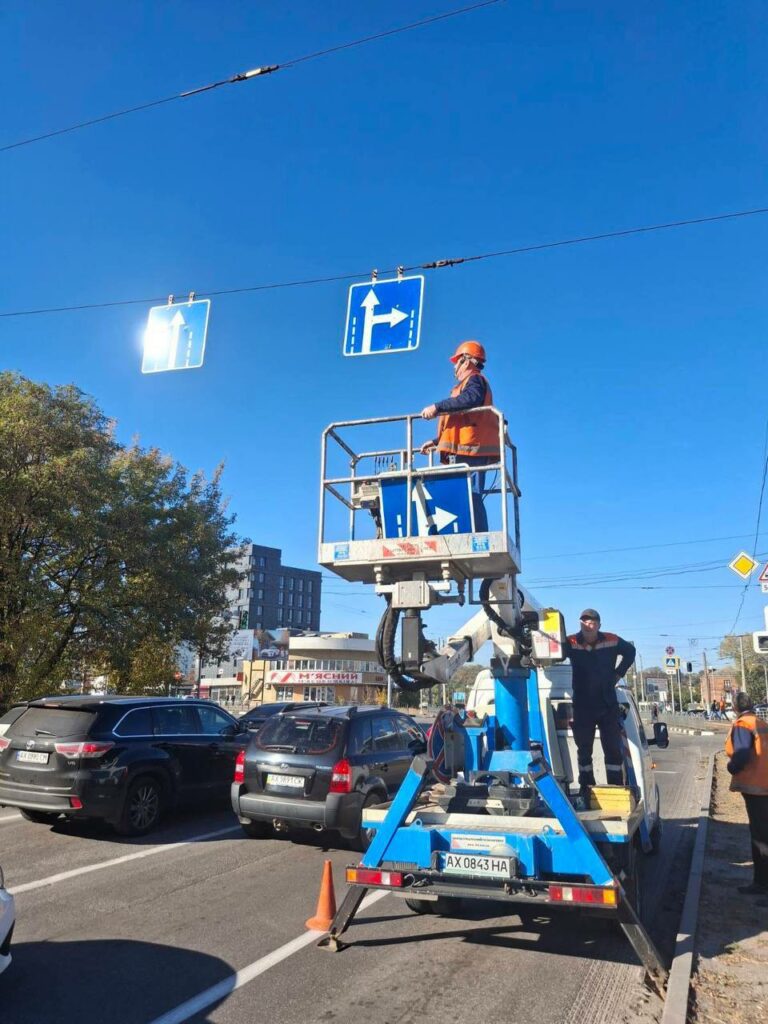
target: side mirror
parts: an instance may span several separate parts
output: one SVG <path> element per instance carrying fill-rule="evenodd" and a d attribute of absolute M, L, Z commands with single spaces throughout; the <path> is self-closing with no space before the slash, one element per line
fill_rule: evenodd
<path fill-rule="evenodd" d="M 225 737 L 232 737 L 236 735 L 239 730 L 239 726 L 235 724 L 231 724 L 225 726 L 221 731 L 221 735 Z"/>
<path fill-rule="evenodd" d="M 426 741 L 415 739 L 408 744 L 409 751 L 415 755 L 425 753 L 427 750 L 427 746 Z"/>
<path fill-rule="evenodd" d="M 669 740 L 668 731 L 666 723 L 660 722 L 653 722 L 653 738 L 648 740 L 649 744 L 654 744 L 661 749 L 666 749 L 669 745 Z"/>

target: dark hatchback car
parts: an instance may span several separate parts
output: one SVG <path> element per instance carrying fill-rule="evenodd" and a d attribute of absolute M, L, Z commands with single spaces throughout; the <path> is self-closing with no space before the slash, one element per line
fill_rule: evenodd
<path fill-rule="evenodd" d="M 0 806 L 16 806 L 29 821 L 52 824 L 61 815 L 81 819 L 102 819 L 112 824 L 121 835 L 146 834 L 157 825 L 165 811 L 178 804 L 227 798 L 237 757 L 248 741 L 248 735 L 233 717 L 211 702 L 162 698 L 74 696 L 33 700 L 0 738 Z"/>
<path fill-rule="evenodd" d="M 423 732 L 411 717 L 388 708 L 359 706 L 329 706 L 278 714 L 270 718 L 238 757 L 232 789 L 232 805 L 246 834 L 254 838 L 268 835 L 273 827 L 280 832 L 293 826 L 335 831 L 365 848 L 368 838 L 361 826 L 362 809 L 391 799 L 404 778 L 415 755 L 427 749 Z"/>
<path fill-rule="evenodd" d="M 298 709 L 305 710 L 310 708 L 327 706 L 327 702 L 267 702 L 252 708 L 237 720 L 252 733 L 258 731 L 272 715 L 286 712 Z"/>

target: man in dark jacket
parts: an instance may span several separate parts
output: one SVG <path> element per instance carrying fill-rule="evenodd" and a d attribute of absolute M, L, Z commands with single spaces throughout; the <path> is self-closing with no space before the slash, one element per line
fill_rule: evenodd
<path fill-rule="evenodd" d="M 623 765 L 624 759 L 621 718 L 615 684 L 624 677 L 635 658 L 635 647 L 617 635 L 600 631 L 601 618 L 595 609 L 587 608 L 580 615 L 581 632 L 567 637 L 566 652 L 571 661 L 573 677 L 573 733 L 577 748 L 580 790 L 583 798 L 588 799 L 588 787 L 595 784 L 592 761 L 592 753 L 596 728 L 600 728 L 600 738 L 605 760 L 608 785 L 623 785 L 625 781 Z"/>

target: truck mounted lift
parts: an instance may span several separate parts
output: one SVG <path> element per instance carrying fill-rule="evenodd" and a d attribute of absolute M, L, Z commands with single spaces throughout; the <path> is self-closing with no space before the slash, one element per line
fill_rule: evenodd
<path fill-rule="evenodd" d="M 500 461 L 482 469 L 494 482 L 485 491 L 489 523 L 501 528 L 476 533 L 472 478 L 477 468 L 460 463 L 435 465 L 432 456 L 420 456 L 413 437 L 418 414 L 331 424 L 323 433 L 318 562 L 346 580 L 372 584 L 387 603 L 376 637 L 379 660 L 399 688 L 413 692 L 445 682 L 488 641 L 492 641 L 493 702 L 487 716 L 472 719 L 458 708 L 444 708 L 437 717 L 426 756 L 417 756 L 392 803 L 363 812 L 371 842 L 360 863 L 347 868 L 349 889 L 322 944 L 337 952 L 368 888 L 387 889 L 405 898 L 410 909 L 420 913 L 449 912 L 453 900 L 473 898 L 506 902 L 523 917 L 546 910 L 607 916 L 617 920 L 657 991 L 664 987 L 667 970 L 640 917 L 639 859 L 658 848 L 661 820 L 648 743 L 667 744 L 664 726 L 657 725 L 652 739 L 646 737 L 632 693 L 620 685 L 616 691 L 624 718 L 626 787 L 595 786 L 591 807 L 584 807 L 571 790 L 575 777 L 575 749 L 570 731 L 572 712 L 571 670 L 565 659 L 565 625 L 560 612 L 542 607 L 517 583 L 521 568 L 517 457 L 500 411 L 488 409 L 498 420 Z M 477 605 L 479 609 L 439 651 L 423 634 L 422 612 L 445 603 Z M 397 630 L 402 634 L 400 656 L 395 653 Z"/>

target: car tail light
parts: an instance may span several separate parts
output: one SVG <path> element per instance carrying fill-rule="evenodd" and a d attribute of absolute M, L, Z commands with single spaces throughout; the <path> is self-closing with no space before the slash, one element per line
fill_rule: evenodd
<path fill-rule="evenodd" d="M 4 737 L 0 737 L 0 751 L 4 750 L 10 746 L 11 740 Z"/>
<path fill-rule="evenodd" d="M 569 903 L 588 904 L 608 906 L 616 906 L 618 902 L 618 890 L 614 887 L 586 887 L 550 885 L 549 890 L 549 897 L 551 901 Z"/>
<path fill-rule="evenodd" d="M 369 886 L 382 886 L 403 887 L 403 873 L 396 871 L 385 871 L 378 869 L 370 869 L 359 867 L 347 867 L 346 872 L 346 880 L 348 884 L 353 884 Z"/>
<path fill-rule="evenodd" d="M 332 793 L 347 793 L 351 792 L 352 784 L 352 776 L 351 765 L 347 759 L 342 759 L 335 764 L 332 769 L 329 791 Z"/>
<path fill-rule="evenodd" d="M 73 809 L 82 809 L 83 805 L 81 799 L 75 796 L 69 797 L 70 807 Z"/>
<path fill-rule="evenodd" d="M 233 780 L 234 783 L 240 784 L 244 783 L 245 777 L 245 761 L 246 755 L 244 750 L 241 750 L 238 754 L 236 759 Z"/>
<path fill-rule="evenodd" d="M 97 758 L 102 756 L 115 746 L 114 742 L 108 741 L 85 741 L 83 742 L 59 743 L 54 743 L 54 748 L 57 753 L 68 758 Z"/>

